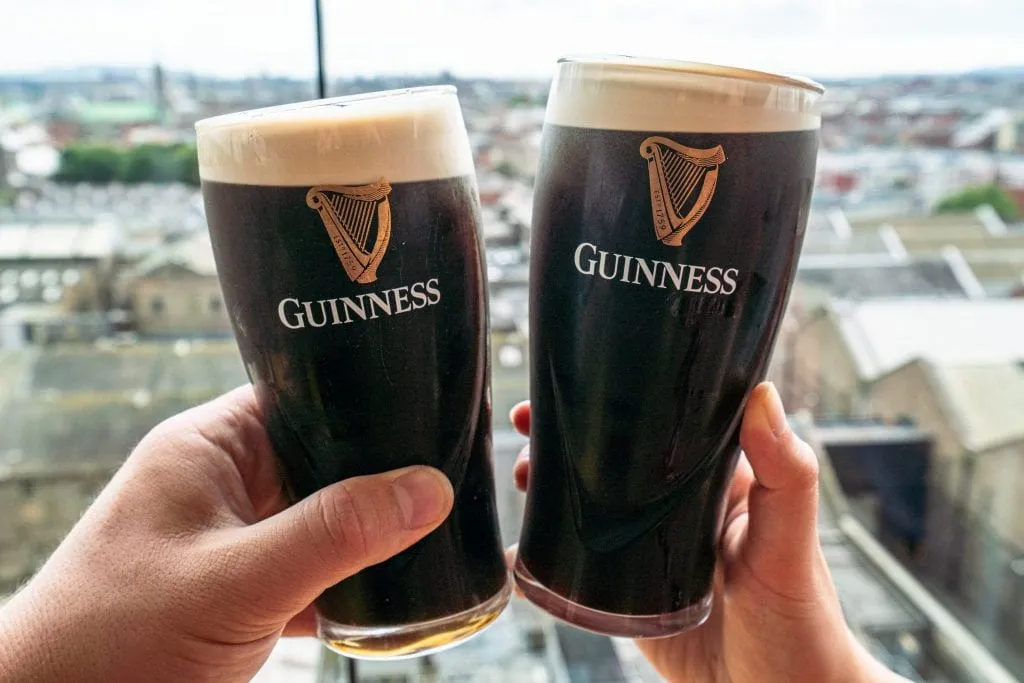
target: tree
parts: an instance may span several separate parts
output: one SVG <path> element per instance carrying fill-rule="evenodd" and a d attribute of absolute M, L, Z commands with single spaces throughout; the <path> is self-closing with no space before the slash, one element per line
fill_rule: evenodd
<path fill-rule="evenodd" d="M 72 145 L 62 150 L 59 170 L 55 179 L 61 182 L 78 183 L 109 183 L 118 180 L 122 177 L 124 162 L 123 155 L 117 150 L 109 146 L 89 145 Z"/>
<path fill-rule="evenodd" d="M 141 145 L 124 152 L 124 164 L 121 179 L 127 183 L 139 183 L 153 181 L 160 171 L 160 151 L 152 145 Z"/>
<path fill-rule="evenodd" d="M 1013 221 L 1017 219 L 1019 211 L 1012 197 L 998 186 L 993 184 L 969 188 L 947 197 L 939 202 L 935 210 L 936 213 L 962 213 L 971 211 L 983 205 L 990 205 L 1004 221 Z"/>
<path fill-rule="evenodd" d="M 71 145 L 62 151 L 60 169 L 55 179 L 62 182 L 107 183 L 117 181 L 128 183 L 160 183 L 181 182 L 193 185 L 199 185 L 197 156 L 195 144 L 174 144 L 168 145 L 146 144 L 124 149 L 109 146 L 91 145 Z"/>
<path fill-rule="evenodd" d="M 175 178 L 180 182 L 196 186 L 200 185 L 196 145 L 192 144 L 183 144 L 178 146 L 174 154 L 176 171 Z"/>

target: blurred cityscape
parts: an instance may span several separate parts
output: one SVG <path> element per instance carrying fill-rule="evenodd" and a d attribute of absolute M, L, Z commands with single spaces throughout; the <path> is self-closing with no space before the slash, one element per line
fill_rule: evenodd
<path fill-rule="evenodd" d="M 821 537 L 851 628 L 884 663 L 913 681 L 1016 681 L 1024 669 L 1024 380 L 1024 68 L 945 76 L 883 78 L 827 83 L 817 184 L 797 281 L 769 374 L 822 462 Z M 195 168 L 193 125 L 200 117 L 314 97 L 310 82 L 280 78 L 215 79 L 153 67 L 148 69 L 85 69 L 0 78 L 0 423 L 0 596 L 11 593 L 38 568 L 140 437 L 161 419 L 245 382 L 218 286 Z M 523 501 L 512 485 L 511 466 L 524 440 L 510 432 L 504 415 L 527 394 L 527 296 L 532 189 L 548 82 L 463 80 L 444 72 L 431 79 L 364 79 L 333 82 L 332 95 L 442 82 L 458 85 L 478 172 L 491 301 L 496 464 L 503 533 L 509 543 L 517 538 Z M 435 657 L 388 664 L 359 663 L 359 681 L 519 681 L 589 683 L 659 680 L 631 644 L 568 629 L 518 599 L 492 628 L 467 644 Z M 309 641 L 284 641 L 256 681 L 346 681 L 348 664 Z"/>

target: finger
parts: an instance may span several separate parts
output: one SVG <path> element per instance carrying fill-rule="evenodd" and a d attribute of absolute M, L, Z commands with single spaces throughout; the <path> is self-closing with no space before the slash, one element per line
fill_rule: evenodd
<path fill-rule="evenodd" d="M 747 405 L 741 429 L 741 443 L 752 468 L 756 480 L 749 493 L 749 527 L 742 552 L 749 566 L 763 576 L 785 582 L 788 578 L 795 585 L 804 579 L 811 568 L 818 549 L 817 523 L 818 497 L 817 481 L 818 471 L 817 460 L 811 448 L 797 437 L 788 424 L 781 400 L 773 385 L 764 382 L 754 390 Z"/>
<path fill-rule="evenodd" d="M 371 565 L 377 564 L 412 545 L 440 525 L 452 508 L 454 494 L 449 480 L 436 469 L 417 466 L 377 475 L 352 478 L 323 489 L 276 515 L 246 529 L 244 541 L 238 544 L 236 556 L 241 581 L 251 581 L 253 585 L 270 586 L 280 595 L 280 610 L 297 610 L 312 602 L 327 588 Z"/>
<path fill-rule="evenodd" d="M 530 401 L 524 401 L 515 405 L 510 413 L 510 419 L 516 431 L 525 436 L 529 436 L 530 426 Z"/>
<path fill-rule="evenodd" d="M 530 467 L 529 458 L 529 444 L 520 450 L 513 467 L 513 476 L 516 488 L 521 491 L 526 491 L 528 484 Z"/>
<path fill-rule="evenodd" d="M 286 637 L 310 637 L 317 635 L 316 612 L 314 607 L 310 605 L 290 620 L 283 631 L 282 635 Z"/>
<path fill-rule="evenodd" d="M 745 455 L 741 453 L 736 466 L 727 497 L 727 503 L 720 535 L 720 552 L 725 562 L 732 562 L 737 557 L 746 533 L 746 519 L 749 507 L 749 493 L 755 481 L 753 471 Z"/>
<path fill-rule="evenodd" d="M 753 471 L 748 460 L 745 455 L 741 453 L 736 466 L 727 497 L 726 520 L 747 509 L 748 496 L 755 479 Z"/>
<path fill-rule="evenodd" d="M 506 564 L 510 570 L 514 568 L 516 563 L 518 548 L 518 544 L 514 544 L 505 550 L 505 558 Z M 523 598 L 523 594 L 520 588 L 517 581 L 513 581 L 513 588 L 516 595 Z"/>

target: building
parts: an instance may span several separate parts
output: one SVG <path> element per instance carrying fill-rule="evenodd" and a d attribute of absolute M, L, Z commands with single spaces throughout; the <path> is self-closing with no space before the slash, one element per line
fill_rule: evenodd
<path fill-rule="evenodd" d="M 132 318 L 134 331 L 146 338 L 187 337 L 227 337 L 231 335 L 230 323 L 221 293 L 209 236 L 205 230 L 162 247 L 151 255 L 121 274 L 117 285 L 119 296 Z"/>
<path fill-rule="evenodd" d="M 949 253 L 935 256 L 896 258 L 887 254 L 866 254 L 862 255 L 811 255 L 802 257 L 797 274 L 797 281 L 806 288 L 813 288 L 837 298 L 856 300 L 890 298 L 934 298 L 938 297 L 963 298 L 970 296 L 975 285 L 974 278 L 964 272 Z"/>
<path fill-rule="evenodd" d="M 1000 362 L 982 363 L 944 362 L 917 358 L 898 367 L 874 381 L 869 390 L 869 411 L 876 416 L 910 421 L 933 436 L 938 463 L 937 478 L 949 497 L 961 502 L 971 513 L 987 519 L 1006 541 L 1024 548 L 1024 518 L 1020 514 L 1020 501 L 1024 499 L 1024 422 L 1021 418 L 1021 409 L 1024 404 L 1024 361 L 1011 359 Z"/>
<path fill-rule="evenodd" d="M 0 311 L 0 348 L 18 349 L 33 345 L 47 345 L 63 342 L 89 342 L 115 334 L 118 325 L 123 319 L 119 312 L 93 311 L 69 312 L 57 304 L 41 303 L 13 304 Z"/>
<path fill-rule="evenodd" d="M 62 144 L 80 139 L 109 140 L 119 140 L 135 128 L 153 126 L 161 121 L 161 111 L 154 102 L 128 99 L 112 99 L 106 100 L 83 102 L 72 108 L 56 113 L 49 124 L 51 135 Z"/>
<path fill-rule="evenodd" d="M 68 313 L 104 310 L 109 307 L 111 274 L 119 237 L 119 226 L 114 222 L 103 219 L 43 221 L 0 223 L 0 309 L 16 304 L 58 304 Z"/>
<path fill-rule="evenodd" d="M 857 301 L 834 300 L 809 313 L 787 346 L 796 365 L 790 373 L 798 379 L 795 386 L 786 386 L 787 397 L 820 416 L 864 415 L 869 408 L 869 387 L 876 380 L 910 361 L 920 358 L 946 364 L 1010 363 L 1024 361 L 1024 299 L 905 298 Z"/>

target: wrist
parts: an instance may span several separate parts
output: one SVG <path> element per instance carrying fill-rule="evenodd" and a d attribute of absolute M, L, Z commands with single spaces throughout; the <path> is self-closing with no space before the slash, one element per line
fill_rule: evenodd
<path fill-rule="evenodd" d="M 35 580 L 0 607 L 0 681 L 30 681 L 42 683 L 73 680 L 81 682 L 107 680 L 103 667 L 97 668 L 97 658 L 102 658 L 97 649 L 83 649 L 91 628 L 76 616 L 76 610 L 62 606 L 60 599 L 47 599 L 46 590 L 41 594 L 33 589 Z"/>
<path fill-rule="evenodd" d="M 29 612 L 30 601 L 20 592 L 0 607 L 0 643 L 4 643 L 0 650 L 0 681 L 20 681 L 24 680 L 41 681 L 54 680 L 54 671 L 46 670 L 53 665 L 52 653 L 48 655 L 42 649 L 48 641 L 38 631 L 38 621 Z"/>

